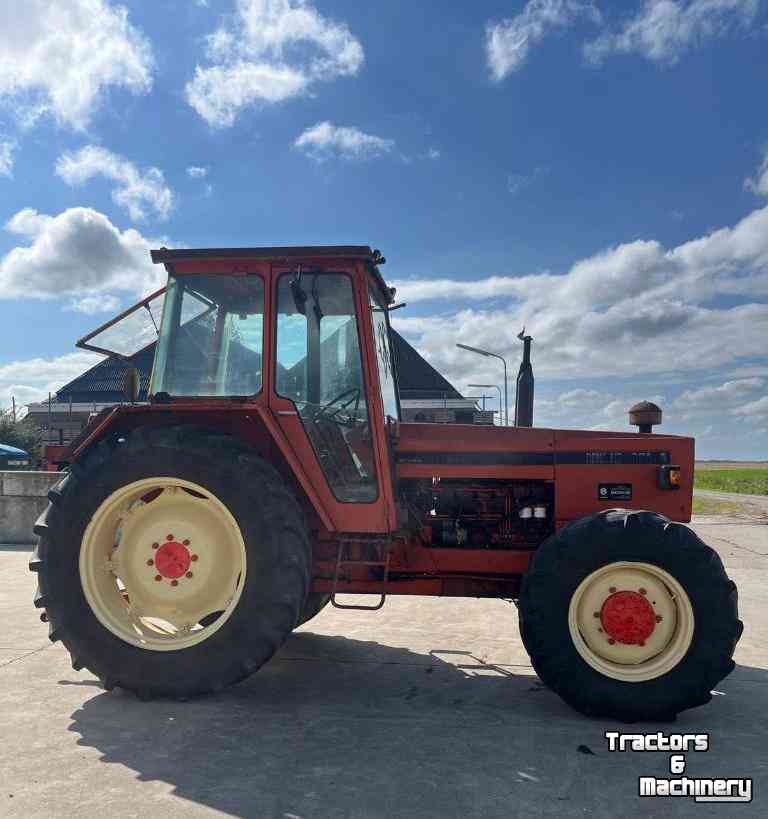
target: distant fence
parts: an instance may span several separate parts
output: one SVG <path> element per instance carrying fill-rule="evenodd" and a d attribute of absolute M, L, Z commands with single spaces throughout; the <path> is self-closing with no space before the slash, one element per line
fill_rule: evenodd
<path fill-rule="evenodd" d="M 50 488 L 63 477 L 61 473 L 53 472 L 21 471 L 0 471 L 0 543 L 9 544 L 32 544 L 36 541 L 32 529 L 37 518 L 47 505 L 47 494 Z"/>

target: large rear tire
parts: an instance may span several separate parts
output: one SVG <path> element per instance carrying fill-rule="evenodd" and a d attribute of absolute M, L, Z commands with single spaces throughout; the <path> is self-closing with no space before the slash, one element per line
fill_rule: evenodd
<path fill-rule="evenodd" d="M 709 702 L 713 687 L 733 670 L 732 654 L 744 627 L 738 618 L 736 585 L 727 577 L 720 558 L 689 529 L 650 511 L 609 510 L 566 525 L 537 551 L 522 585 L 519 610 L 521 636 L 539 678 L 575 709 L 587 715 L 626 721 L 674 719 L 679 712 Z"/>
<path fill-rule="evenodd" d="M 109 688 L 120 686 L 144 698 L 156 696 L 187 697 L 219 690 L 248 676 L 269 660 L 296 625 L 308 594 L 311 544 L 302 509 L 278 472 L 235 438 L 192 425 L 143 428 L 103 440 L 87 453 L 49 493 L 50 504 L 34 528 L 39 540 L 29 568 L 39 574 L 35 606 L 46 609 L 50 640 L 61 640 L 71 654 L 74 669 L 89 668 Z"/>
<path fill-rule="evenodd" d="M 304 624 L 316 616 L 327 606 L 331 599 L 331 595 L 326 593 L 310 592 L 307 598 L 306 602 L 299 619 L 299 626 Z"/>

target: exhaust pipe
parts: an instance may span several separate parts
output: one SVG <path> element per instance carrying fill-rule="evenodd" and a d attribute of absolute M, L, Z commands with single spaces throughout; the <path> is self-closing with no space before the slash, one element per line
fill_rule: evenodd
<path fill-rule="evenodd" d="M 523 359 L 520 366 L 516 382 L 515 413 L 514 422 L 515 426 L 533 427 L 534 377 L 530 357 L 532 339 L 531 335 L 525 335 L 525 327 L 517 337 L 524 343 Z"/>

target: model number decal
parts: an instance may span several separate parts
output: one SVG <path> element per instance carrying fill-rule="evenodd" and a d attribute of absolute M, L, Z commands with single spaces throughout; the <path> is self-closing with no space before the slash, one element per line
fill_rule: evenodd
<path fill-rule="evenodd" d="M 602 483 L 598 485 L 598 500 L 632 500 L 632 483 Z"/>

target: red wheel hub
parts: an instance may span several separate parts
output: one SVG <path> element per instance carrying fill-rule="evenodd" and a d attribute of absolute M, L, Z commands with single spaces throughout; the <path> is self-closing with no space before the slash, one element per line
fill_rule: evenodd
<path fill-rule="evenodd" d="M 607 598 L 601 609 L 600 618 L 604 630 L 609 637 L 622 644 L 641 645 L 650 637 L 656 627 L 656 619 L 654 609 L 646 597 L 635 591 L 618 591 Z"/>
<path fill-rule="evenodd" d="M 182 543 L 172 540 L 162 544 L 156 552 L 154 559 L 155 566 L 159 574 L 166 578 L 176 579 L 182 576 L 188 571 L 191 560 L 191 555 L 187 548 Z"/>

